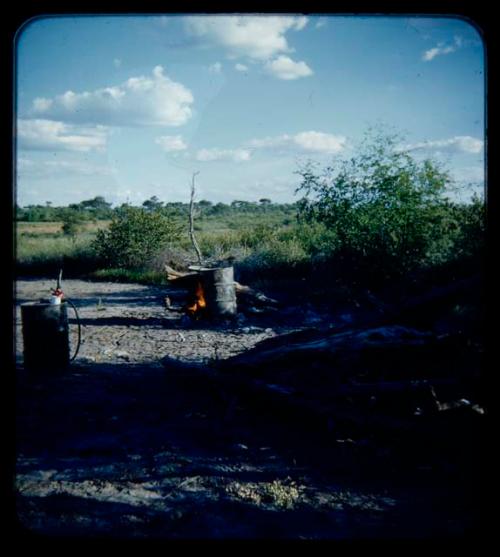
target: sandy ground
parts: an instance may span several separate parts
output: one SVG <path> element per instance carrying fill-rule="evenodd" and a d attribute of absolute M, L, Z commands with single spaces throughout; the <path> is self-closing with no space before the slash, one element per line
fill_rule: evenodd
<path fill-rule="evenodd" d="M 207 326 L 166 311 L 162 300 L 169 294 L 175 302 L 176 292 L 131 284 L 97 283 L 74 280 L 64 281 L 64 291 L 77 308 L 82 326 L 82 346 L 69 371 L 57 376 L 36 376 L 23 370 L 22 341 L 19 304 L 48 296 L 52 281 L 24 280 L 17 283 L 17 315 L 16 470 L 17 516 L 26 533 L 42 533 L 46 536 L 183 539 L 200 538 L 321 539 L 461 537 L 475 527 L 472 488 L 459 477 L 434 472 L 426 460 L 401 468 L 390 453 L 345 438 L 327 439 L 299 426 L 281 422 L 269 409 L 257 413 L 208 384 L 164 369 L 160 359 L 166 355 L 188 361 L 208 362 L 242 352 L 263 339 L 319 322 L 323 318 L 305 309 L 293 318 L 246 318 L 232 324 Z M 75 319 L 71 319 L 71 340 L 75 348 Z"/>
<path fill-rule="evenodd" d="M 162 357 L 168 355 L 184 361 L 207 362 L 216 358 L 226 358 L 246 350 L 262 340 L 283 333 L 302 328 L 319 318 L 311 313 L 309 317 L 293 324 L 270 322 L 261 323 L 262 319 L 240 317 L 236 322 L 216 325 L 202 322 L 196 322 L 179 313 L 167 311 L 164 302 L 166 296 L 181 303 L 183 299 L 182 291 L 166 288 L 156 288 L 142 285 L 105 282 L 90 282 L 79 280 L 65 280 L 63 286 L 65 295 L 76 306 L 81 326 L 82 341 L 75 363 L 105 363 L 158 364 Z M 20 304 L 48 298 L 55 281 L 43 280 L 22 280 L 17 283 L 16 332 L 16 356 L 21 363 L 23 351 Z M 77 343 L 76 317 L 73 310 L 69 307 L 70 341 L 73 356 Z"/>

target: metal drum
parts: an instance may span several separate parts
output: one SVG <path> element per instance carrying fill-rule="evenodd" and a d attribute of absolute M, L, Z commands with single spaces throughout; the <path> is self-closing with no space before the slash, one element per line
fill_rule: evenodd
<path fill-rule="evenodd" d="M 199 269 L 206 302 L 207 311 L 212 318 L 223 317 L 232 317 L 236 315 L 237 311 L 237 307 L 236 294 L 234 282 L 234 271 L 232 266 L 212 269 L 204 268 Z"/>
<path fill-rule="evenodd" d="M 21 305 L 22 327 L 24 346 L 24 367 L 31 370 L 58 371 L 68 368 L 70 362 L 69 335 L 67 306 L 65 302 L 56 305 L 48 303 L 27 303 Z"/>

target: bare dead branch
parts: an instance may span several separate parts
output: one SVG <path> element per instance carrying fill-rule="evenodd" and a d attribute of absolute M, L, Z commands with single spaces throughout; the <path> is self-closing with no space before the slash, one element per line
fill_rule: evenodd
<path fill-rule="evenodd" d="M 201 266 L 203 265 L 202 261 L 201 252 L 198 244 L 194 234 L 194 208 L 195 186 L 195 178 L 199 171 L 193 173 L 192 177 L 191 190 L 190 204 L 189 211 L 189 233 L 191 241 L 196 252 L 199 265 Z"/>

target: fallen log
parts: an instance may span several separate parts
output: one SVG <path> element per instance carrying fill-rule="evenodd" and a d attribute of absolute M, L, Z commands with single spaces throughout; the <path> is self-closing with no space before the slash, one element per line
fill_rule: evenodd
<path fill-rule="evenodd" d="M 229 371 L 236 369 L 261 369 L 280 364 L 297 368 L 307 362 L 319 361 L 326 362 L 336 360 L 339 355 L 349 355 L 352 361 L 357 360 L 362 353 L 374 349 L 388 351 L 392 349 L 399 350 L 403 347 L 419 347 L 430 343 L 435 339 L 433 334 L 397 325 L 361 330 L 350 330 L 342 332 L 333 332 L 329 334 L 322 331 L 308 339 L 297 341 L 298 334 L 293 333 L 292 342 L 288 342 L 287 335 L 283 335 L 280 342 L 267 343 L 260 347 L 258 343 L 253 349 L 229 359 L 221 362 L 222 369 Z"/>
<path fill-rule="evenodd" d="M 267 296 L 261 292 L 235 281 L 234 283 L 237 296 L 243 301 L 247 300 L 251 302 L 256 305 L 260 305 L 279 306 L 280 304 L 278 301 Z"/>
<path fill-rule="evenodd" d="M 199 279 L 199 274 L 195 272 L 185 272 L 177 271 L 167 265 L 163 265 L 167 275 L 167 279 L 170 283 L 174 283 L 177 287 L 189 289 L 194 289 Z"/>

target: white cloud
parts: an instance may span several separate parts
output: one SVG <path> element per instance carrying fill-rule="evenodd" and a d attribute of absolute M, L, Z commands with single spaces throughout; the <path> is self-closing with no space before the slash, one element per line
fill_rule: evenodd
<path fill-rule="evenodd" d="M 92 164 L 79 161 L 59 160 L 36 161 L 20 157 L 17 162 L 17 169 L 21 178 L 26 177 L 42 179 L 47 178 L 71 175 L 96 176 L 111 176 L 116 174 L 116 169 L 105 165 Z"/>
<path fill-rule="evenodd" d="M 221 161 L 225 161 L 242 162 L 249 161 L 251 157 L 251 152 L 246 149 L 223 149 L 213 148 L 211 149 L 201 149 L 196 154 L 196 160 L 204 162 Z"/>
<path fill-rule="evenodd" d="M 115 58 L 113 61 L 113 63 L 116 68 L 120 68 L 122 64 L 122 60 L 118 58 Z"/>
<path fill-rule="evenodd" d="M 192 114 L 190 105 L 195 101 L 190 90 L 166 76 L 161 66 L 155 66 L 151 76 L 130 77 L 124 84 L 78 93 L 68 91 L 52 99 L 39 98 L 34 101 L 30 116 L 56 120 L 74 122 L 97 123 L 120 126 L 137 125 L 179 126 L 187 122 Z"/>
<path fill-rule="evenodd" d="M 444 151 L 458 153 L 478 154 L 482 151 L 484 143 L 483 141 L 469 136 L 456 136 L 452 138 L 443 140 L 428 141 L 405 145 L 404 149 L 412 151 L 413 150 Z"/>
<path fill-rule="evenodd" d="M 231 57 L 245 56 L 257 60 L 266 60 L 279 53 L 293 51 L 288 45 L 285 33 L 291 30 L 302 30 L 309 20 L 304 16 L 251 16 L 225 15 L 223 16 L 189 16 L 185 18 L 185 27 L 188 33 L 210 45 L 220 46 L 226 49 Z"/>
<path fill-rule="evenodd" d="M 216 74 L 220 74 L 222 69 L 222 66 L 220 62 L 217 62 L 211 65 L 210 65 L 208 69 L 210 73 Z"/>
<path fill-rule="evenodd" d="M 316 23 L 314 27 L 318 29 L 323 27 L 326 26 L 327 22 L 327 19 L 323 17 L 320 17 Z"/>
<path fill-rule="evenodd" d="M 275 149 L 298 151 L 315 153 L 334 154 L 341 152 L 347 145 L 347 139 L 343 136 L 314 131 L 307 131 L 292 135 L 284 134 L 279 136 L 256 139 L 249 142 L 250 147 L 261 149 Z"/>
<path fill-rule="evenodd" d="M 337 136 L 320 132 L 312 131 L 302 132 L 294 136 L 294 142 L 303 149 L 307 151 L 330 153 L 336 153 L 344 149 L 346 142 L 346 138 L 342 136 Z"/>
<path fill-rule="evenodd" d="M 238 63 L 234 66 L 236 70 L 240 72 L 244 72 L 248 71 L 248 67 L 246 65 L 239 63 Z"/>
<path fill-rule="evenodd" d="M 457 181 L 465 183 L 478 183 L 484 185 L 485 173 L 484 166 L 480 165 L 475 165 L 473 166 L 464 166 L 453 170 L 453 174 Z"/>
<path fill-rule="evenodd" d="M 178 135 L 174 136 L 161 136 L 156 138 L 155 141 L 156 144 L 160 145 L 165 152 L 180 151 L 187 149 L 187 145 L 183 140 L 181 136 Z"/>
<path fill-rule="evenodd" d="M 296 62 L 286 56 L 279 56 L 279 57 L 271 61 L 266 62 L 265 69 L 268 73 L 280 79 L 287 80 L 292 80 L 312 75 L 313 72 L 304 61 Z"/>
<path fill-rule="evenodd" d="M 23 119 L 19 119 L 17 125 L 17 134 L 20 148 L 36 150 L 58 150 L 87 152 L 95 150 L 100 151 L 104 150 L 106 144 L 108 129 L 103 126 L 76 126 L 56 121 L 41 119 L 27 120 Z"/>
<path fill-rule="evenodd" d="M 445 43 L 438 43 L 438 45 L 424 52 L 422 59 L 424 61 L 432 61 L 435 57 L 452 53 L 462 46 L 463 42 L 462 37 L 456 36 L 452 45 L 445 46 Z"/>
<path fill-rule="evenodd" d="M 40 98 L 36 98 L 33 102 L 33 109 L 37 112 L 43 112 L 49 110 L 52 104 L 52 100 L 48 99 Z"/>

